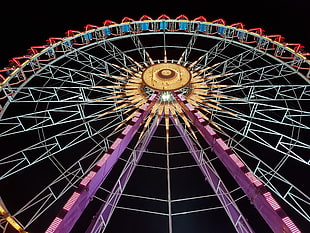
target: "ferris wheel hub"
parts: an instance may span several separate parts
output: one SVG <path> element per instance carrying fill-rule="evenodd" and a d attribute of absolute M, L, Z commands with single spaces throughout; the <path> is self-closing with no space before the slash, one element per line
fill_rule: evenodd
<path fill-rule="evenodd" d="M 159 70 L 159 72 L 157 74 L 158 77 L 162 79 L 167 79 L 174 78 L 176 76 L 176 72 L 174 70 L 168 69 L 161 69 L 163 70 Z"/>
<path fill-rule="evenodd" d="M 177 64 L 171 63 L 158 63 L 160 64 L 155 64 L 145 69 L 142 75 L 142 79 L 146 86 L 156 90 L 167 91 L 177 90 L 187 86 L 191 79 L 191 74 L 187 68 L 183 66 Z"/>

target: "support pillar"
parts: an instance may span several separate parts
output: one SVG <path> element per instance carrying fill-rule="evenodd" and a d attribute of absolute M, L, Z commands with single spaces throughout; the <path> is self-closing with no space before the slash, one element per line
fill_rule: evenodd
<path fill-rule="evenodd" d="M 288 232 L 296 233 L 300 233 L 300 231 L 290 218 L 287 215 L 263 184 L 245 165 L 238 157 L 228 146 L 216 133 L 201 116 L 190 103 L 188 103 L 182 94 L 175 91 L 174 95 L 179 104 L 181 105 L 187 116 L 198 130 L 205 140 L 210 146 L 214 152 L 250 200 L 268 225 L 276 233 L 290 233 Z"/>
<path fill-rule="evenodd" d="M 237 205 L 222 181 L 215 170 L 207 163 L 203 157 L 203 155 L 198 149 L 196 145 L 183 127 L 180 122 L 176 122 L 171 116 L 171 119 L 182 138 L 188 149 L 191 154 L 199 167 L 204 176 L 206 181 L 208 182 L 220 201 L 225 210 L 238 233 L 252 233 L 254 232 L 251 228 L 246 219 L 242 214 Z"/>
<path fill-rule="evenodd" d="M 86 232 L 87 233 L 97 233 L 101 230 L 105 228 L 124 190 L 126 185 L 130 178 L 133 172 L 140 160 L 150 141 L 156 130 L 158 126 L 157 123 L 157 119 L 155 119 L 152 124 L 150 128 L 146 131 L 137 145 L 131 154 L 121 174 L 111 192 L 107 198 L 105 202 L 101 207 L 92 221 Z"/>
<path fill-rule="evenodd" d="M 135 116 L 110 147 L 109 149 L 101 158 L 93 168 L 80 183 L 78 187 L 66 203 L 58 215 L 53 221 L 46 231 L 46 233 L 69 233 L 81 215 L 96 192 L 104 181 L 119 158 L 149 113 L 151 108 L 157 100 L 158 94 L 154 93 Z"/>

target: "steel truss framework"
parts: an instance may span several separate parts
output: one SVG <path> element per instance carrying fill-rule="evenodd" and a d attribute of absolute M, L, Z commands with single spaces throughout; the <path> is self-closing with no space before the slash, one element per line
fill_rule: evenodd
<path fill-rule="evenodd" d="M 307 134 L 310 128 L 310 87 L 309 83 L 310 63 L 300 44 L 285 43 L 280 35 L 265 36 L 261 28 L 245 30 L 242 23 L 227 25 L 220 19 L 208 23 L 202 16 L 190 21 L 183 15 L 174 20 L 164 15 L 155 20 L 143 16 L 139 22 L 125 17 L 121 24 L 106 20 L 103 27 L 86 25 L 84 32 L 69 30 L 65 38 L 50 38 L 47 45 L 30 47 L 31 55 L 12 59 L 10 66 L 0 71 L 1 85 L 0 137 L 3 145 L 12 145 L 12 141 L 19 141 L 18 145 L 4 148 L 0 160 L 1 187 L 17 181 L 16 189 L 21 189 L 23 181 L 29 184 L 41 172 L 40 167 L 46 167 L 50 176 L 37 183 L 38 188 L 28 192 L 25 200 L 16 201 L 12 191 L 2 188 L 1 194 L 10 212 L 5 208 L 0 212 L 3 217 L 1 227 L 5 231 L 16 223 L 15 228 L 31 229 L 51 213 L 58 205 L 63 205 L 62 210 L 49 226 L 47 232 L 69 232 L 92 198 L 103 204 L 86 232 L 104 231 L 114 209 L 118 209 L 165 216 L 169 217 L 169 233 L 173 228 L 172 220 L 174 216 L 220 208 L 224 209 L 237 232 L 254 232 L 236 204 L 246 196 L 235 191 L 241 188 L 274 232 L 299 232 L 298 228 L 286 214 L 274 198 L 278 198 L 288 209 L 292 208 L 298 221 L 309 221 L 309 197 L 302 181 L 297 183 L 296 178 L 303 179 L 310 162 L 308 155 L 310 146 Z M 148 146 L 157 128 L 167 128 L 170 123 L 174 126 L 186 146 L 184 153 L 191 154 L 196 165 L 188 164 L 180 166 L 180 170 L 197 165 L 219 200 L 221 205 L 174 213 L 173 204 L 178 201 L 173 199 L 170 192 L 171 153 L 168 145 L 165 152 L 148 151 Z M 137 102 L 131 104 L 127 97 L 116 92 L 122 90 L 117 85 L 130 82 L 116 77 L 130 77 L 133 71 L 137 72 L 153 64 L 169 62 L 184 65 L 194 73 L 201 71 L 200 77 L 209 77 L 209 81 L 204 81 L 210 94 L 202 105 L 197 99 L 191 99 L 190 94 L 195 84 L 170 94 L 173 100 L 165 100 L 163 92 L 144 87 L 145 99 L 138 107 L 139 111 L 130 113 Z M 136 166 L 167 171 L 167 199 L 126 194 L 125 187 Z M 168 206 L 167 212 L 139 209 L 118 205 L 119 199 L 127 195 L 135 198 L 163 202 Z M 117 162 L 124 161 L 123 169 L 113 187 L 108 188 L 102 184 Z M 237 182 L 234 188 L 225 187 L 225 178 L 220 176 L 215 165 L 220 160 Z M 165 165 L 155 166 L 140 162 L 143 153 L 167 157 Z M 174 103 L 180 104 L 182 110 L 173 107 L 165 109 Z M 152 122 L 143 130 L 141 126 L 148 121 Z M 162 112 L 157 111 L 157 105 L 162 105 Z M 165 126 L 161 126 L 161 118 L 165 118 Z M 205 105 L 207 117 L 201 112 Z M 188 197 L 185 201 L 202 197 Z M 202 134 L 198 141 L 197 134 Z"/>

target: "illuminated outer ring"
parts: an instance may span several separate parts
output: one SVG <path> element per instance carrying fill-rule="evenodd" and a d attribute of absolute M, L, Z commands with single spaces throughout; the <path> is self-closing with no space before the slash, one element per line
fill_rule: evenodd
<path fill-rule="evenodd" d="M 153 89 L 158 90 L 167 91 L 176 90 L 180 89 L 184 87 L 190 82 L 191 78 L 191 73 L 184 67 L 180 65 L 171 63 L 160 63 L 151 66 L 144 70 L 142 77 L 144 84 Z"/>
<path fill-rule="evenodd" d="M 241 23 L 235 23 L 231 25 L 227 25 L 223 19 L 219 19 L 209 22 L 203 17 L 198 17 L 193 20 L 189 20 L 186 16 L 183 15 L 174 19 L 159 17 L 156 21 L 147 16 L 142 16 L 139 22 L 127 17 L 123 19 L 121 24 L 108 20 L 105 21 L 103 26 L 98 26 L 89 24 L 85 26 L 85 31 L 68 30 L 65 37 L 52 37 L 47 40 L 47 44 L 39 46 L 34 46 L 30 47 L 28 55 L 13 58 L 10 62 L 10 66 L 0 69 L 0 87 L 12 84 L 18 85 L 36 73 L 38 67 L 48 63 L 53 60 L 56 60 L 71 51 L 82 46 L 87 46 L 98 41 L 106 39 L 112 36 L 123 36 L 132 29 L 134 33 L 141 33 L 159 31 L 163 29 L 174 32 L 181 31 L 187 33 L 192 33 L 198 29 L 199 33 L 229 39 L 246 46 L 250 46 L 258 50 L 267 51 L 266 55 L 270 55 L 273 59 L 277 59 L 285 61 L 292 60 L 291 67 L 297 70 L 299 75 L 306 79 L 310 79 L 310 64 L 309 53 L 303 52 L 301 43 L 284 43 L 282 35 L 265 35 L 263 28 L 244 29 L 245 25 Z M 2 99 L 2 95 L 0 95 L 0 100 Z"/>
<path fill-rule="evenodd" d="M 247 28 L 241 23 L 228 24 L 222 19 L 208 21 L 202 16 L 191 20 L 182 15 L 173 20 L 164 15 L 154 20 L 147 16 L 142 16 L 138 21 L 125 17 L 120 24 L 107 19 L 101 26 L 87 24 L 82 31 L 68 30 L 63 37 L 50 37 L 44 45 L 30 47 L 26 55 L 12 58 L 8 66 L 0 70 L 0 125 L 5 127 L 5 131 L 0 131 L 0 140 L 12 140 L 17 134 L 17 139 L 29 138 L 36 142 L 23 150 L 18 147 L 3 147 L 10 156 L 4 157 L 2 153 L 0 165 L 10 166 L 9 170 L 0 169 L 1 177 L 5 182 L 7 177 L 18 178 L 17 172 L 27 169 L 29 176 L 37 168 L 37 163 L 45 162 L 58 172 L 63 170 L 54 156 L 65 158 L 64 164 L 75 163 L 49 185 L 32 200 L 22 207 L 18 214 L 12 214 L 16 219 L 39 206 L 31 215 L 31 219 L 21 221 L 26 228 L 37 223 L 37 219 L 66 193 L 86 175 L 89 168 L 87 163 L 105 148 L 118 131 L 113 128 L 119 125 L 119 120 L 128 116 L 129 107 L 123 107 L 128 102 L 143 99 L 142 90 L 144 85 L 158 90 L 167 90 L 167 85 L 147 85 L 147 81 L 135 83 L 143 74 L 142 69 L 152 67 L 169 62 L 174 65 L 181 64 L 193 72 L 188 81 L 195 79 L 200 67 L 211 69 L 200 77 L 207 79 L 205 87 L 216 86 L 216 75 L 233 85 L 219 87 L 223 83 L 218 83 L 218 91 L 223 90 L 223 95 L 234 96 L 240 94 L 244 101 L 231 98 L 223 99 L 220 92 L 207 92 L 208 98 L 214 102 L 207 102 L 206 110 L 212 111 L 212 117 L 224 130 L 230 147 L 245 155 L 244 160 L 255 161 L 251 168 L 267 187 L 274 192 L 300 214 L 305 220 L 310 221 L 309 216 L 303 208 L 305 203 L 309 203 L 309 198 L 279 172 L 285 171 L 289 174 L 293 169 L 287 169 L 288 160 L 300 163 L 305 166 L 310 163 L 303 158 L 294 155 L 294 149 L 303 150 L 309 149 L 309 145 L 298 139 L 300 133 L 307 134 L 309 130 L 309 106 L 310 62 L 310 54 L 305 52 L 300 44 L 284 42 L 282 35 L 267 35 L 262 28 Z M 278 165 L 267 165 L 271 154 L 265 153 L 262 159 L 257 157 L 251 150 L 257 150 L 254 145 L 263 145 L 267 147 L 267 151 L 284 156 Z M 168 81 L 174 80 L 176 76 L 172 67 L 158 69 L 156 79 Z M 69 163 L 68 150 L 79 143 L 96 149 L 77 152 Z M 119 92 L 126 78 L 119 73 L 131 74 L 131 82 L 122 88 L 132 95 L 130 99 Z M 165 46 L 158 41 L 152 45 L 142 40 L 150 36 L 165 36 Z M 195 104 L 205 92 L 184 94 L 187 100 Z M 197 46 L 196 38 L 215 42 L 207 48 Z M 171 37 L 177 35 L 189 39 L 170 45 Z M 225 55 L 230 45 L 240 53 L 232 57 Z M 291 85 L 274 85 L 273 80 L 291 80 Z M 116 46 L 118 40 L 126 40 L 125 51 Z M 45 140 L 40 142 L 29 134 L 36 131 Z M 217 107 L 217 103 L 223 106 L 237 114 L 228 114 Z M 19 115 L 10 109 L 21 105 L 25 105 Z M 157 107 L 168 117 L 169 113 L 161 105 Z M 202 53 L 206 54 L 194 65 L 192 59 L 197 59 Z M 266 134 L 273 138 L 270 143 L 264 140 Z M 110 83 L 109 87 L 101 85 L 102 79 Z M 188 85 L 185 83 L 169 90 L 177 89 Z M 64 188 L 58 193 L 59 185 L 64 182 Z M 282 126 L 279 131 L 274 129 L 276 124 Z M 295 169 L 294 175 L 301 174 L 299 169 Z M 173 106 L 173 102 L 166 101 L 164 104 Z M 104 116 L 101 108 L 109 111 Z M 175 56 L 180 51 L 184 51 L 183 55 Z M 208 77 L 208 72 L 213 72 L 214 76 Z M 217 61 L 219 57 L 219 65 L 212 67 Z M 283 185 L 278 191 L 277 184 Z M 163 56 L 167 48 L 167 57 Z M 131 59 L 132 54 L 137 63 Z M 77 65 L 76 70 L 71 64 Z M 93 47 L 98 52 L 94 54 Z M 295 83 L 296 79 L 302 84 Z M 124 69 L 120 70 L 120 63 Z M 66 140 L 70 136 L 73 140 Z M 69 178 L 70 183 L 64 181 Z"/>

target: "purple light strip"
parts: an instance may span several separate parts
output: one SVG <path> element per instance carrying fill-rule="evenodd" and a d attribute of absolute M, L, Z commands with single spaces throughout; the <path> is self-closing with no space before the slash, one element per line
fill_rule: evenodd
<path fill-rule="evenodd" d="M 124 168 L 119 178 L 116 182 L 111 192 L 92 221 L 86 232 L 87 233 L 95 233 L 105 228 L 123 192 L 123 191 L 135 168 L 139 162 L 150 141 L 156 130 L 158 126 L 155 118 L 152 124 L 148 130 L 143 136 L 136 146 L 135 150 L 133 151 Z"/>
<path fill-rule="evenodd" d="M 159 94 L 153 94 L 123 131 L 120 135 L 93 168 L 81 182 L 78 187 L 69 199 L 55 219 L 53 221 L 46 231 L 46 233 L 69 233 L 87 206 L 90 201 L 105 179 L 137 131 L 142 124 L 144 119 L 148 115 L 151 108 L 157 100 Z"/>
<path fill-rule="evenodd" d="M 171 119 L 182 138 L 187 147 L 200 169 L 203 174 L 213 190 L 217 196 L 237 231 L 237 232 L 250 233 L 255 232 L 251 228 L 246 219 L 242 214 L 237 205 L 222 181 L 215 171 L 209 165 L 201 155 L 200 151 L 190 137 L 180 122 L 176 122 L 171 116 Z"/>
<path fill-rule="evenodd" d="M 242 161 L 231 150 L 228 146 L 214 131 L 195 109 L 195 108 L 188 103 L 183 95 L 175 91 L 174 95 L 179 104 L 182 106 L 187 116 L 192 122 L 197 129 L 229 172 L 239 185 L 269 226 L 274 232 L 300 232 L 300 231 L 272 196 L 272 202 L 268 193 L 269 193 L 265 186 L 260 184 L 261 183 L 254 174 L 250 172 L 246 166 L 242 166 Z"/>

